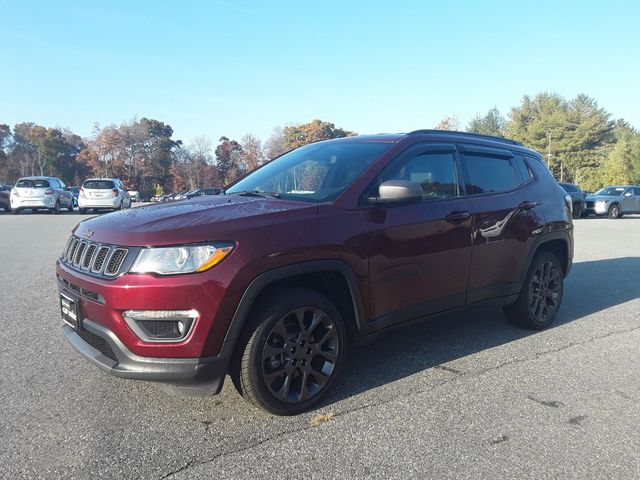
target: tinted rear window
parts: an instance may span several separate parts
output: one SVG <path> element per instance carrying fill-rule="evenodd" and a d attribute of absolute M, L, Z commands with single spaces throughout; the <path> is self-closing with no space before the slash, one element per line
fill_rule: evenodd
<path fill-rule="evenodd" d="M 32 180 L 30 179 L 22 179 L 17 182 L 16 187 L 21 188 L 48 188 L 51 186 L 47 180 L 39 179 Z"/>
<path fill-rule="evenodd" d="M 93 180 L 89 181 L 86 181 L 83 185 L 84 188 L 89 189 L 111 189 L 115 188 L 113 183 L 112 181 L 104 180 Z"/>

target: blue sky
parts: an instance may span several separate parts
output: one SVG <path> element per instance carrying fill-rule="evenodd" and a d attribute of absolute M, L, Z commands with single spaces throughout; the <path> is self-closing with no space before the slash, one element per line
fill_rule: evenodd
<path fill-rule="evenodd" d="M 582 92 L 594 97 L 616 118 L 623 117 L 640 129 L 640 1 L 511 1 L 477 2 L 276 1 L 67 1 L 45 2 L 0 0 L 0 123 L 31 121 L 48 126 L 68 127 L 86 137 L 95 121 L 103 125 L 145 116 L 161 120 L 173 126 L 176 137 L 188 142 L 195 136 L 240 138 L 247 131 L 265 139 L 275 126 L 306 122 L 318 117 L 362 134 L 433 127 L 444 116 L 457 114 L 463 126 L 476 114 L 497 106 L 504 114 L 525 95 L 549 90 L 570 97 Z"/>

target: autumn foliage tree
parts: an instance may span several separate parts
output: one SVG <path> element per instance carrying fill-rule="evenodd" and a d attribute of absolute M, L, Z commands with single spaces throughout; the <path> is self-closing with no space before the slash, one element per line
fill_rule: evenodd
<path fill-rule="evenodd" d="M 283 146 L 285 150 L 289 150 L 317 141 L 343 137 L 357 135 L 353 132 L 336 127 L 333 123 L 315 119 L 308 123 L 294 126 L 287 126 L 282 130 L 283 138 Z"/>

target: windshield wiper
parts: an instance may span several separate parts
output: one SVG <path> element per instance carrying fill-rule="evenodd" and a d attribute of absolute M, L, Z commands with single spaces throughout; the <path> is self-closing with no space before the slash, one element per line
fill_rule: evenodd
<path fill-rule="evenodd" d="M 249 196 L 267 198 L 280 198 L 280 193 L 276 192 L 269 192 L 257 190 L 253 190 L 249 191 L 245 191 L 226 193 L 226 195 L 234 195 Z"/>

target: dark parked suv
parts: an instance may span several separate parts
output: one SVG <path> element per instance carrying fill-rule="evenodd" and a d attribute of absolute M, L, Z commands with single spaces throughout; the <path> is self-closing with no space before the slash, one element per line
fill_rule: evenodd
<path fill-rule="evenodd" d="M 464 133 L 421 130 L 410 133 L 352 137 L 315 143 L 296 149 L 263 166 L 228 188 L 224 195 L 199 197 L 186 201 L 143 207 L 82 221 L 73 232 L 56 266 L 65 336 L 84 358 L 117 377 L 161 382 L 183 391 L 219 393 L 227 372 L 242 395 L 255 404 L 277 414 L 296 414 L 318 402 L 340 372 L 349 344 L 387 333 L 389 329 L 448 311 L 485 302 L 501 304 L 508 318 L 526 328 L 541 329 L 551 324 L 561 304 L 564 279 L 572 265 L 573 246 L 570 198 L 556 183 L 539 154 L 509 140 Z"/>
<path fill-rule="evenodd" d="M 578 186 L 574 184 L 558 182 L 558 183 L 572 199 L 572 206 L 573 218 L 579 218 L 587 216 L 587 205 L 586 201 L 587 197 L 586 193 L 581 190 Z"/>

